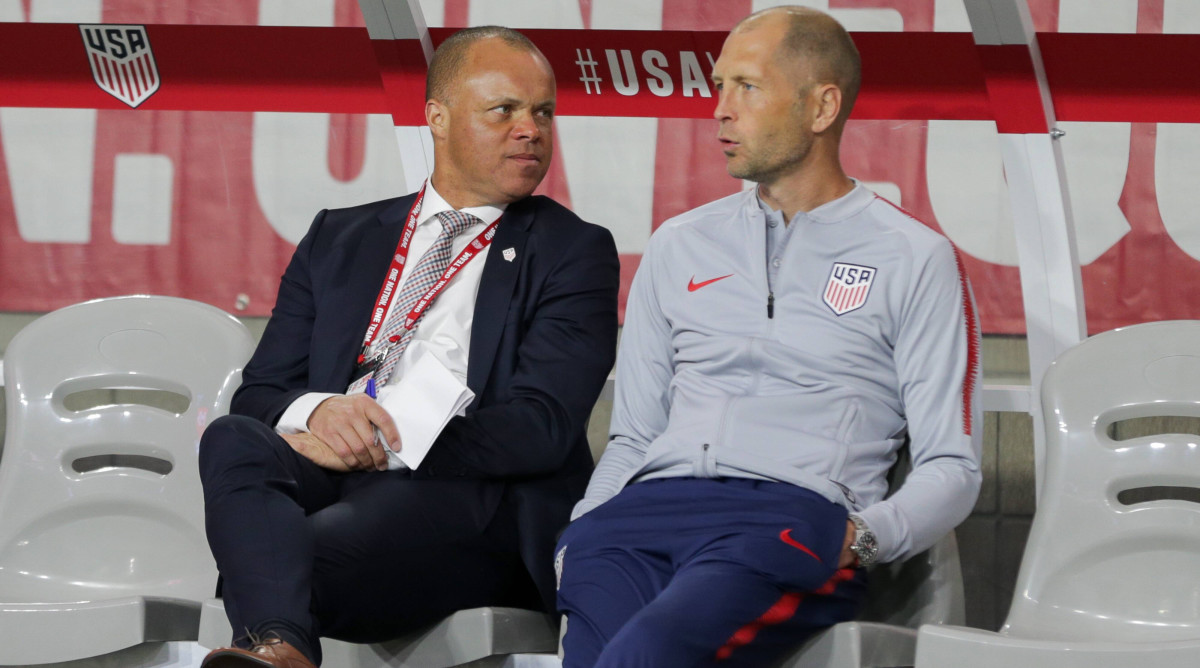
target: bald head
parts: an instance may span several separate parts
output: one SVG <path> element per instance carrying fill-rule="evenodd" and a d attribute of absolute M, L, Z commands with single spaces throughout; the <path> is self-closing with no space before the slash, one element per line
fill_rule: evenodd
<path fill-rule="evenodd" d="M 435 99 L 450 105 L 455 85 L 460 77 L 465 71 L 470 50 L 476 44 L 487 39 L 498 39 L 512 48 L 536 54 L 544 59 L 539 49 L 522 33 L 503 26 L 480 26 L 460 30 L 449 37 L 438 47 L 430 63 L 426 80 L 426 100 Z"/>
<path fill-rule="evenodd" d="M 859 54 L 849 34 L 837 21 L 827 14 L 807 7 L 785 6 L 761 10 L 745 18 L 734 27 L 731 33 L 748 32 L 784 24 L 785 34 L 776 57 L 781 65 L 792 67 L 806 74 L 800 85 L 832 83 L 842 91 L 842 107 L 839 114 L 839 123 L 844 123 L 849 116 L 861 84 L 861 63 Z"/>

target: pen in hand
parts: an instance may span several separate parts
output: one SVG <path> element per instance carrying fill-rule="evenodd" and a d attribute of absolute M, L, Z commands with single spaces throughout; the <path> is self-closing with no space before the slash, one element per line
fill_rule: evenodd
<path fill-rule="evenodd" d="M 365 391 L 366 394 L 373 399 L 377 399 L 377 388 L 375 379 L 372 377 L 367 380 Z M 376 436 L 376 442 L 386 450 L 390 449 L 386 443 L 386 441 L 378 427 L 374 427 L 374 431 Z"/>

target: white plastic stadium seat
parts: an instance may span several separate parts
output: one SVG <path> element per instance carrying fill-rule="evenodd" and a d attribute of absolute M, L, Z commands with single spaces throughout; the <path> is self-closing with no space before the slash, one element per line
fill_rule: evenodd
<path fill-rule="evenodd" d="M 4 368 L 7 406 L 6 440 L 0 466 L 0 666 L 48 664 L 122 652 L 148 642 L 196 639 L 200 604 L 214 592 L 217 572 L 204 537 L 202 498 L 196 460 L 199 435 L 212 419 L 226 413 L 243 365 L 253 351 L 253 339 L 239 321 L 212 306 L 175 298 L 137 296 L 98 300 L 61 309 L 36 320 L 18 333 L 7 349 Z M 145 660 L 160 666 L 159 649 L 149 648 Z"/>
<path fill-rule="evenodd" d="M 919 633 L 917 667 L 1028 668 L 1191 667 L 1200 666 L 1200 502 L 1200 440 L 1194 434 L 1160 434 L 1115 441 L 1109 428 L 1118 421 L 1165 416 L 1200 417 L 1200 320 L 1142 324 L 1097 335 L 1068 350 L 1052 365 L 1041 386 L 1046 422 L 1046 469 L 1041 503 L 1035 515 L 1008 618 L 998 634 L 965 628 L 923 627 Z"/>
<path fill-rule="evenodd" d="M 446 668 L 468 664 L 472 666 L 504 665 L 506 655 L 517 653 L 554 652 L 558 641 L 558 629 L 555 617 L 537 612 L 512 608 L 486 607 L 460 611 L 429 627 L 388 642 L 375 644 L 356 644 L 325 638 L 321 639 L 324 668 Z M 220 599 L 211 599 L 205 603 L 201 618 L 200 645 L 209 649 L 228 645 L 233 634 Z"/>

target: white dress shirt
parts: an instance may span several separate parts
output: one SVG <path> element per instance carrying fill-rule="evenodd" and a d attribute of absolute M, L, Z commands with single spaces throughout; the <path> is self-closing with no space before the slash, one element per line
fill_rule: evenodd
<path fill-rule="evenodd" d="M 401 355 L 393 374 L 397 379 L 403 375 L 420 348 L 434 355 L 465 386 L 475 302 L 486 258 L 490 249 L 489 245 L 456 274 L 426 311 L 406 349 Z M 435 189 L 432 182 L 428 182 L 416 229 L 411 240 L 408 258 L 413 260 L 404 264 L 399 285 L 394 290 L 397 295 L 421 256 L 434 244 L 443 229 L 435 217 L 438 213 L 454 210 Z M 322 401 L 338 394 L 311 392 L 299 397 L 284 411 L 275 428 L 278 434 L 291 434 L 308 431 L 308 420 L 315 409 Z M 504 211 L 504 207 L 482 206 L 460 209 L 464 213 L 470 214 L 481 220 L 453 239 L 451 258 L 456 257 L 486 226 L 499 218 Z M 384 319 L 385 324 L 399 302 L 393 300 Z M 381 274 L 378 281 L 381 286 L 386 275 Z"/>

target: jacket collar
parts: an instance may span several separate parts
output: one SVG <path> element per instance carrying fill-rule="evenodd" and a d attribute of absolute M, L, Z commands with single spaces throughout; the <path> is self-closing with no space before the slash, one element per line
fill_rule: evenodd
<path fill-rule="evenodd" d="M 398 198 L 378 215 L 377 222 L 382 225 L 397 223 L 403 225 L 412 206 L 415 201 L 417 192 Z M 418 222 L 423 223 L 432 216 L 442 211 L 453 209 L 441 196 L 430 182 L 427 187 L 420 217 Z M 460 210 L 475 216 L 487 224 L 502 216 L 507 206 L 489 206 L 470 207 Z"/>
<path fill-rule="evenodd" d="M 875 193 L 864 186 L 856 179 L 852 179 L 854 186 L 849 193 L 807 212 L 799 212 L 794 221 L 807 221 L 820 224 L 830 224 L 840 222 L 856 215 L 868 206 L 876 197 Z M 758 188 L 754 187 L 743 191 L 742 208 L 751 219 L 755 213 L 766 213 L 765 205 L 758 195 Z"/>

